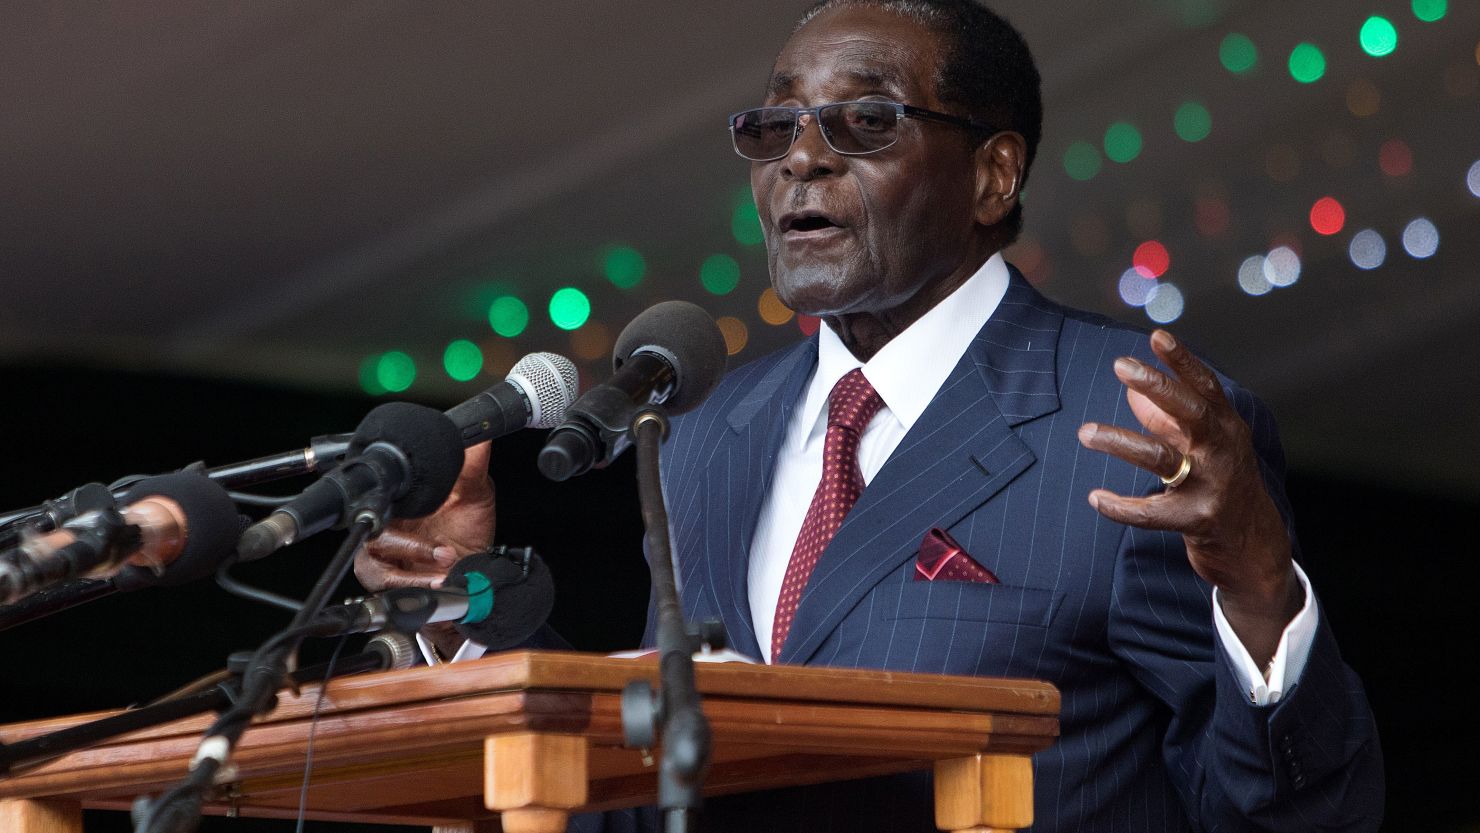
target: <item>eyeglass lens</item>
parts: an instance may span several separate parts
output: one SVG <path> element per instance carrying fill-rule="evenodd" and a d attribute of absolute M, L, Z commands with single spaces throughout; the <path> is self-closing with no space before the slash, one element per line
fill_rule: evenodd
<path fill-rule="evenodd" d="M 816 116 L 825 140 L 836 152 L 854 155 L 871 153 L 885 148 L 897 141 L 898 117 L 894 105 L 880 102 L 845 102 L 819 107 Z M 757 109 L 738 114 L 733 121 L 733 135 L 736 148 L 740 155 L 756 161 L 767 161 L 779 158 L 788 152 L 797 133 L 799 114 L 796 108 L 775 107 Z"/>

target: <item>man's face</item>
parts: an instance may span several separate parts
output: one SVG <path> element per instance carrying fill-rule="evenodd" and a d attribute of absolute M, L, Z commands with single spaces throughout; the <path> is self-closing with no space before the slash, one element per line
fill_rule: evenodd
<path fill-rule="evenodd" d="M 794 310 L 814 315 L 883 314 L 974 269 L 970 249 L 975 223 L 972 206 L 974 186 L 973 151 L 960 128 L 905 118 L 896 145 L 861 157 L 838 154 L 826 144 L 815 122 L 810 119 L 787 155 L 771 162 L 752 163 L 751 182 L 765 236 L 773 285 L 781 299 Z M 878 98 L 951 113 L 937 98 L 935 80 L 941 49 L 933 32 L 891 12 L 865 6 L 832 9 L 816 17 L 788 41 L 774 67 L 766 105 L 810 106 L 841 101 Z"/>

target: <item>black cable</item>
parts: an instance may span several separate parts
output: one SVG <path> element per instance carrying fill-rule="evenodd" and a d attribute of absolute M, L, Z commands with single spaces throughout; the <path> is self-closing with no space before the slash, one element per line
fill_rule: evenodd
<path fill-rule="evenodd" d="M 236 503 L 249 506 L 275 508 L 285 505 L 292 501 L 295 496 L 283 496 L 261 495 L 235 491 L 228 491 L 229 498 Z"/>
<path fill-rule="evenodd" d="M 295 833 L 303 833 L 313 760 L 314 746 L 317 728 L 329 680 L 333 678 L 333 671 L 342 650 L 350 635 L 346 634 L 339 639 L 328 662 L 324 681 L 320 686 L 311 718 L 310 729 L 306 745 L 304 773 L 300 794 L 300 798 Z"/>
<path fill-rule="evenodd" d="M 231 575 L 230 570 L 233 564 L 229 562 L 218 569 L 216 576 L 216 583 L 229 593 L 245 599 L 296 612 L 302 609 L 303 603 L 288 597 L 249 585 Z"/>

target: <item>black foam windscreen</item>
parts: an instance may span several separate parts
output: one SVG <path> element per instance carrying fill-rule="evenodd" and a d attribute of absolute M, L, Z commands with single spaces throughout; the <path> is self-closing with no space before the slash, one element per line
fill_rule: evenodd
<path fill-rule="evenodd" d="M 182 471 L 148 478 L 133 485 L 120 502 L 125 505 L 152 497 L 168 498 L 179 505 L 186 519 L 186 540 L 182 552 L 157 576 L 143 567 L 129 566 L 114 581 L 121 586 L 144 583 L 171 586 L 193 581 L 211 574 L 233 553 L 242 528 L 241 517 L 225 489 L 204 475 L 193 471 Z"/>
<path fill-rule="evenodd" d="M 491 650 L 505 650 L 515 647 L 529 639 L 547 620 L 553 608 L 555 591 L 552 577 L 547 567 L 538 555 L 530 551 L 528 572 L 512 557 L 483 553 L 466 557 L 452 566 L 443 587 L 477 591 L 484 581 L 492 591 L 492 605 L 480 621 L 457 624 L 457 629 L 463 636 L 486 646 Z M 473 579 L 474 585 L 470 589 L 470 574 L 480 574 L 481 579 Z"/>
<path fill-rule="evenodd" d="M 697 407 L 716 386 L 725 372 L 727 352 L 723 336 L 711 316 L 699 306 L 688 302 L 673 300 L 657 304 L 642 312 L 627 325 L 617 339 L 613 352 L 614 370 L 619 368 L 634 353 L 647 348 L 673 363 L 677 378 L 677 388 L 662 405 L 669 414 L 680 414 Z"/>
<path fill-rule="evenodd" d="M 371 410 L 357 427 L 348 449 L 346 459 L 354 458 L 375 442 L 384 442 L 400 450 L 410 463 L 410 476 L 404 494 L 392 504 L 392 515 L 401 518 L 421 517 L 437 509 L 450 493 L 462 466 L 464 457 L 463 445 L 458 428 L 445 414 L 432 408 L 411 403 L 393 402 L 381 405 Z"/>

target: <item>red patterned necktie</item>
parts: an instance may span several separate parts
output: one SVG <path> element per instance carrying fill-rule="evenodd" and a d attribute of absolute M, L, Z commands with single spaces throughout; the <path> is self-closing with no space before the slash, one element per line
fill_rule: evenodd
<path fill-rule="evenodd" d="M 822 553 L 859 497 L 865 486 L 857 457 L 861 433 L 884 402 L 859 369 L 854 369 L 837 382 L 830 394 L 828 420 L 823 455 L 822 475 L 802 525 L 785 574 L 775 614 L 771 645 L 771 660 L 776 661 L 786 640 L 803 590 Z"/>

